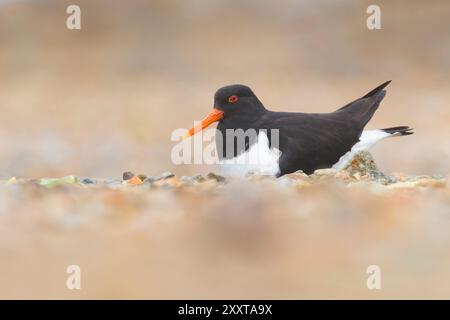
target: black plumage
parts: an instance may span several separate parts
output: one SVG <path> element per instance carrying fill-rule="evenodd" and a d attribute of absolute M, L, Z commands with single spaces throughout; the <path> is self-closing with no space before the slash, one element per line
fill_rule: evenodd
<path fill-rule="evenodd" d="M 217 129 L 222 133 L 223 141 L 216 140 L 220 160 L 232 158 L 247 150 L 256 140 L 250 137 L 245 145 L 240 147 L 235 141 L 233 150 L 229 149 L 230 143 L 227 139 L 226 129 L 257 130 L 267 130 L 270 139 L 270 129 L 279 129 L 279 148 L 281 152 L 279 163 L 280 170 L 279 176 L 299 170 L 309 174 L 320 168 L 326 168 L 332 166 L 357 143 L 365 126 L 374 114 L 386 93 L 384 89 L 391 81 L 387 81 L 360 98 L 330 113 L 309 113 L 275 112 L 266 109 L 249 87 L 242 85 L 234 85 L 223 87 L 216 92 L 214 100 L 215 109 L 222 111 L 223 115 L 219 122 Z M 385 129 L 406 134 L 411 134 L 409 127 L 396 127 Z"/>

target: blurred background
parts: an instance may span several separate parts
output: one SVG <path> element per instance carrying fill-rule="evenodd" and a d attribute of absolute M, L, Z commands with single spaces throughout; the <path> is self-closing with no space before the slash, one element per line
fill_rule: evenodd
<path fill-rule="evenodd" d="M 49 0 L 19 1 L 0 1 L 0 178 L 54 176 L 69 174 L 102 177 L 118 176 L 125 170 L 153 174 L 167 170 L 186 175 L 212 170 L 199 166 L 174 166 L 170 160 L 170 134 L 176 128 L 188 128 L 211 110 L 213 93 L 220 87 L 235 82 L 249 85 L 269 109 L 286 111 L 329 112 L 361 96 L 384 81 L 392 79 L 388 95 L 367 128 L 381 128 L 398 125 L 408 125 L 415 128 L 416 136 L 383 142 L 374 149 L 375 158 L 386 172 L 398 171 L 414 174 L 447 174 L 450 168 L 449 109 L 450 35 L 450 3 L 446 1 L 376 1 L 381 8 L 382 29 L 370 31 L 366 28 L 367 8 L 373 1 L 292 0 L 276 1 L 199 0 L 189 1 L 53 1 Z M 66 7 L 74 3 L 81 7 L 82 30 L 66 29 Z"/>
<path fill-rule="evenodd" d="M 353 186 L 327 181 L 304 187 L 282 180 L 232 182 L 222 185 L 210 180 L 190 188 L 109 188 L 102 185 L 46 189 L 30 183 L 6 183 L 4 179 L 72 175 L 119 179 L 125 170 L 153 175 L 170 170 L 179 176 L 210 172 L 215 168 L 200 166 L 174 166 L 170 160 L 172 130 L 189 127 L 211 110 L 214 93 L 219 87 L 234 83 L 248 84 L 269 109 L 284 111 L 329 112 L 361 96 L 386 80 L 393 79 L 385 99 L 367 128 L 375 129 L 407 124 L 416 130 L 413 136 L 385 141 L 374 148 L 373 155 L 384 172 L 402 172 L 416 176 L 424 174 L 448 176 L 450 169 L 450 2 L 445 0 L 375 1 L 381 8 L 382 30 L 367 30 L 367 7 L 374 1 L 326 0 L 239 1 L 235 0 L 172 0 L 168 1 L 46 0 L 24 1 L 0 0 L 0 181 L 0 298 L 176 298 L 181 299 L 256 298 L 450 298 L 450 218 L 450 190 L 443 181 L 430 183 L 431 187 L 391 188 L 362 182 Z M 66 267 L 73 264 L 81 266 L 83 290 L 66 289 Z M 366 266 L 379 265 L 382 271 L 382 290 L 369 291 L 366 286 Z M 74 3 L 81 7 L 82 30 L 66 29 L 67 7 Z"/>

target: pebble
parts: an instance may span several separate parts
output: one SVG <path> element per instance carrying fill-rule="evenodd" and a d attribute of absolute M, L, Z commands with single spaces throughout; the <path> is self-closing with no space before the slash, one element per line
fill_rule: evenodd
<path fill-rule="evenodd" d="M 316 176 L 335 176 L 337 174 L 337 170 L 332 168 L 328 168 L 326 169 L 321 169 L 315 170 L 313 174 Z"/>
<path fill-rule="evenodd" d="M 387 180 L 387 178 L 382 171 L 380 171 L 374 160 L 373 156 L 367 151 L 359 151 L 354 157 L 347 165 L 343 170 L 348 172 L 351 177 L 355 177 L 355 179 L 360 180 L 364 176 L 368 176 L 373 180 L 382 182 Z"/>
<path fill-rule="evenodd" d="M 158 176 L 152 177 L 153 181 L 156 181 L 163 180 L 175 177 L 175 175 L 173 173 L 169 172 L 163 172 L 162 174 Z"/>
<path fill-rule="evenodd" d="M 75 176 L 71 175 L 60 178 L 42 178 L 37 180 L 37 183 L 42 186 L 49 188 L 65 185 L 72 184 L 77 184 L 79 179 Z"/>
<path fill-rule="evenodd" d="M 427 175 L 411 176 L 400 173 L 393 173 L 389 177 L 378 169 L 370 153 L 364 151 L 357 154 L 353 160 L 346 166 L 344 170 L 338 171 L 332 168 L 316 170 L 310 177 L 301 170 L 283 176 L 279 178 L 272 176 L 253 174 L 241 179 L 257 183 L 274 183 L 281 187 L 305 188 L 318 183 L 333 183 L 344 184 L 349 187 L 369 186 L 371 190 L 376 187 L 381 190 L 398 189 L 426 188 L 437 189 L 446 187 L 446 179 L 441 175 L 425 176 Z M 179 177 L 170 172 L 164 172 L 156 176 L 147 176 L 143 174 L 136 175 L 130 171 L 125 171 L 122 176 L 123 180 L 116 179 L 102 180 L 87 178 L 79 178 L 72 175 L 59 178 L 46 178 L 31 180 L 18 179 L 14 177 L 4 182 L 11 184 L 23 183 L 30 181 L 49 188 L 64 185 L 88 185 L 101 184 L 114 189 L 136 187 L 175 188 L 195 186 L 200 192 L 214 190 L 225 183 L 240 182 L 239 178 L 227 177 L 211 172 L 206 175 L 183 176 Z"/>
<path fill-rule="evenodd" d="M 143 174 L 138 174 L 137 176 L 141 181 L 145 181 L 147 178 L 147 176 Z"/>
<path fill-rule="evenodd" d="M 194 183 L 193 178 L 192 178 L 188 176 L 181 176 L 180 180 L 181 186 L 190 186 L 194 185 Z"/>
<path fill-rule="evenodd" d="M 200 174 L 193 176 L 192 179 L 194 182 L 199 183 L 206 181 L 206 179 Z"/>
<path fill-rule="evenodd" d="M 207 174 L 207 178 L 210 179 L 216 180 L 218 182 L 222 183 L 226 182 L 226 178 L 220 175 L 218 175 L 212 172 L 211 172 Z"/>
<path fill-rule="evenodd" d="M 143 181 L 137 176 L 133 176 L 133 177 L 127 180 L 126 180 L 122 182 L 128 185 L 132 185 L 134 186 L 143 184 Z"/>
<path fill-rule="evenodd" d="M 133 175 L 135 174 L 129 171 L 127 171 L 123 173 L 123 178 L 122 178 L 124 181 L 132 179 L 135 175 Z"/>
<path fill-rule="evenodd" d="M 294 180 L 308 180 L 309 178 L 309 176 L 302 171 L 301 170 L 294 173 L 292 173 L 285 175 L 288 178 Z"/>
<path fill-rule="evenodd" d="M 84 184 L 95 184 L 98 182 L 94 180 L 89 178 L 85 178 L 81 180 L 81 183 Z"/>

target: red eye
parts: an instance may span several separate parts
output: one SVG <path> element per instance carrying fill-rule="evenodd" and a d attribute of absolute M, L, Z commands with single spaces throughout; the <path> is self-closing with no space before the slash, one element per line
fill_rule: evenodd
<path fill-rule="evenodd" d="M 234 103 L 238 101 L 238 97 L 235 95 L 233 95 L 229 97 L 228 100 L 229 103 Z"/>

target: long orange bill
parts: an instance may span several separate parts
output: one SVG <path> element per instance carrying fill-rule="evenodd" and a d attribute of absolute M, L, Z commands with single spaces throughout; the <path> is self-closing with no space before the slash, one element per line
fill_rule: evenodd
<path fill-rule="evenodd" d="M 204 129 L 213 123 L 223 118 L 223 114 L 224 112 L 215 108 L 213 108 L 213 110 L 203 119 L 202 119 L 201 123 L 190 129 L 183 137 L 183 139 L 185 139 L 192 136 L 198 132 Z"/>

